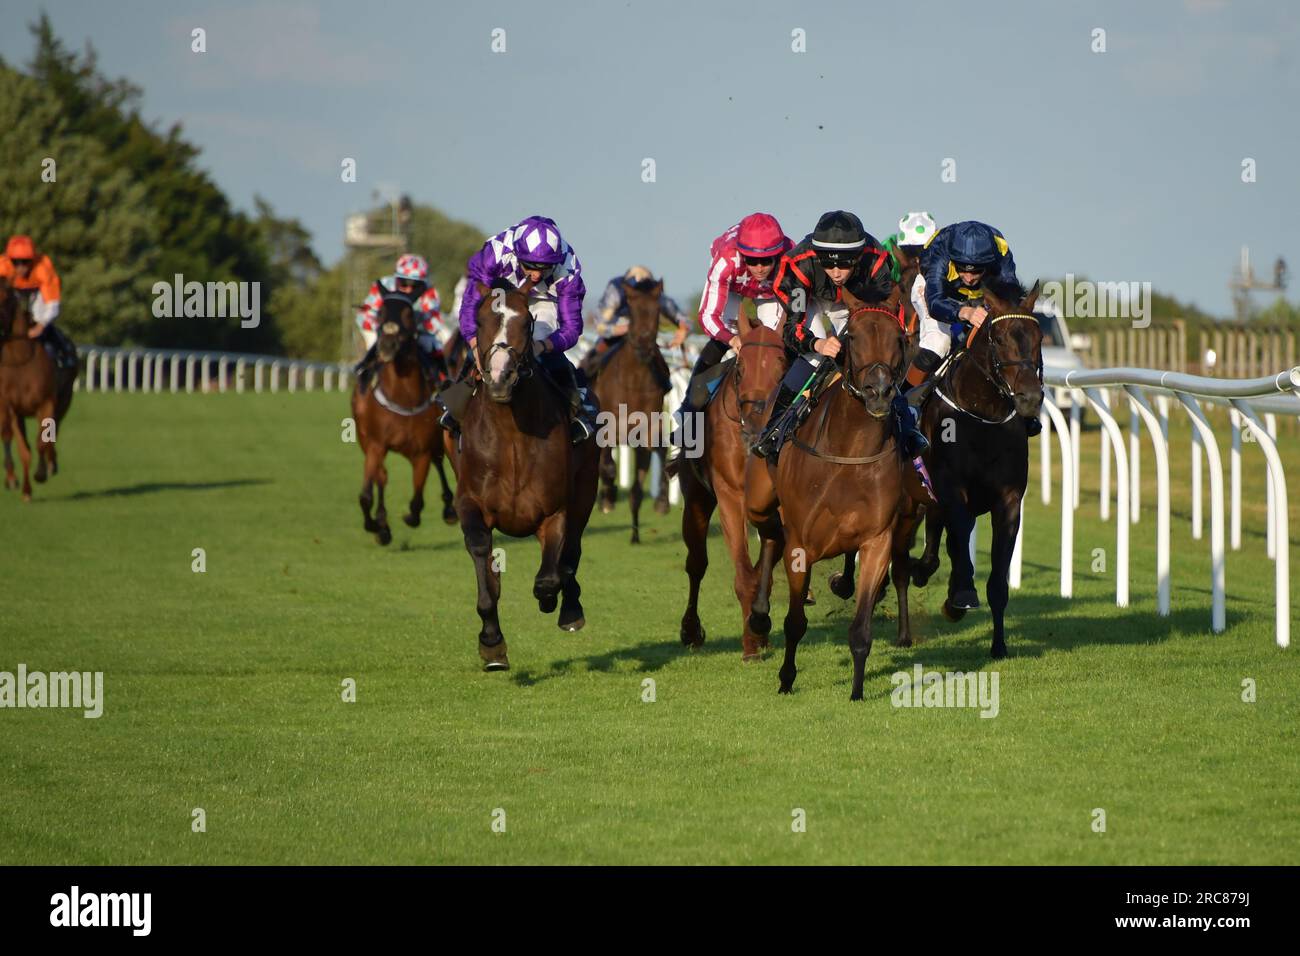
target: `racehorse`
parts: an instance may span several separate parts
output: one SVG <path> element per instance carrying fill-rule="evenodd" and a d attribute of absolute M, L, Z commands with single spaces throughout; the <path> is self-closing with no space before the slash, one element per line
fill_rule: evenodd
<path fill-rule="evenodd" d="M 738 356 L 720 379 L 715 398 L 695 420 L 703 420 L 703 435 L 698 427 L 691 430 L 702 443 L 702 454 L 697 458 L 677 458 L 677 472 L 683 499 L 682 536 L 687 548 L 686 570 L 689 580 L 689 596 L 680 631 L 681 642 L 691 648 L 703 645 L 706 635 L 698 614 L 699 589 L 708 565 L 707 535 L 713 510 L 720 509 L 721 528 L 735 569 L 734 587 L 742 611 L 742 660 L 758 659 L 769 642 L 765 635 L 751 630 L 748 621 L 757 583 L 755 566 L 751 558 L 743 504 L 745 467 L 750 448 L 762 431 L 770 395 L 785 373 L 788 362 L 780 334 L 756 323 L 751 326 L 742 309 L 738 318 L 741 331 Z M 766 562 L 770 575 L 772 562 Z"/>
<path fill-rule="evenodd" d="M 967 542 L 977 517 L 990 512 L 992 525 L 991 566 L 985 589 L 994 623 L 991 656 L 1006 657 L 1004 614 L 1008 599 L 1008 571 L 1018 530 L 1028 471 L 1028 440 L 1023 418 L 1037 416 L 1043 402 L 1041 328 L 1031 313 L 1040 291 L 1038 283 L 1027 293 L 1020 285 L 987 281 L 983 301 L 989 313 L 981 327 L 969 336 L 967 349 L 955 355 L 936 375 L 935 385 L 922 408 L 921 427 L 932 443 L 925 459 L 939 504 L 926 515 L 926 546 L 913 571 L 913 583 L 923 586 L 939 566 L 938 547 L 945 528 L 948 534 L 947 548 L 951 569 L 943 614 L 954 622 L 979 605 Z"/>
<path fill-rule="evenodd" d="M 27 335 L 33 324 L 23 293 L 12 288 L 7 279 L 0 277 L 0 439 L 4 446 L 5 489 L 18 487 L 11 447 L 13 435 L 17 432 L 23 473 L 21 488 L 23 501 L 31 501 L 31 477 L 39 483 L 58 471 L 56 444 L 57 428 L 70 407 L 77 370 L 57 368 L 41 343 Z M 25 418 L 30 416 L 36 419 L 38 431 L 36 472 L 30 475 L 31 449 L 27 439 Z"/>
<path fill-rule="evenodd" d="M 628 436 L 619 435 L 621 445 L 625 436 L 635 455 L 635 475 L 629 494 L 632 522 L 631 543 L 639 543 L 639 511 L 644 496 L 643 485 L 648 472 L 652 455 L 658 456 L 662 467 L 664 460 L 664 447 L 658 438 L 665 429 L 658 427 L 664 418 L 664 399 L 668 391 L 668 368 L 656 341 L 663 285 L 661 280 L 648 290 L 642 290 L 624 281 L 624 288 L 629 312 L 628 331 L 622 342 L 615 346 L 612 357 L 593 363 L 594 387 L 601 408 L 615 415 L 621 432 L 623 422 L 631 423 Z M 613 511 L 617 496 L 616 442 L 604 442 L 600 460 L 601 489 L 600 502 L 602 514 Z M 668 510 L 668 479 L 661 470 L 661 479 L 654 507 L 657 513 L 666 514 Z"/>
<path fill-rule="evenodd" d="M 482 301 L 476 315 L 475 356 L 483 377 L 468 400 L 461 422 L 461 444 L 455 508 L 478 577 L 479 653 L 486 670 L 508 669 L 507 646 L 499 624 L 500 567 L 492 546 L 494 529 L 515 537 L 537 535 L 543 556 L 532 590 L 542 614 L 556 610 L 557 596 L 563 594 L 557 626 L 572 633 L 585 625 L 577 575 L 581 558 L 581 539 L 596 499 L 599 451 L 594 436 L 575 446 L 570 440 L 570 406 L 568 396 L 543 372 L 534 355 L 533 320 L 527 304 L 531 281 L 518 289 L 499 279 L 490 288 L 481 286 Z"/>
<path fill-rule="evenodd" d="M 411 527 L 419 526 L 424 505 L 424 488 L 431 462 L 436 465 L 442 489 L 443 519 L 447 524 L 456 524 L 453 496 L 445 473 L 444 432 L 438 422 L 440 410 L 433 402 L 440 381 L 446 382 L 445 372 L 437 367 L 431 380 L 418 355 L 417 329 L 410 301 L 400 296 L 386 296 L 381 307 L 383 316 L 377 341 L 378 368 L 371 387 L 363 392 L 359 383 L 353 387 L 351 402 L 358 443 L 365 456 L 364 476 L 359 499 L 365 530 L 374 533 L 379 544 L 388 545 L 392 539 L 384 501 L 388 475 L 384 460 L 390 450 L 404 455 L 412 465 L 413 495 L 404 522 Z M 376 484 L 378 491 L 378 507 L 372 519 L 371 510 Z"/>
<path fill-rule="evenodd" d="M 758 576 L 759 585 L 750 612 L 749 627 L 760 634 L 769 632 L 770 564 L 778 548 L 784 561 L 790 590 L 789 608 L 784 622 L 785 650 L 778 692 L 790 694 L 796 675 L 796 651 L 808 625 L 804 605 L 812 565 L 821 559 L 857 552 L 859 569 L 856 612 L 848 631 L 854 671 L 850 700 L 862 700 L 866 660 L 871 646 L 871 612 L 886 577 L 904 494 L 903 461 L 893 437 L 890 402 L 906 368 L 906 335 L 899 291 L 895 288 L 883 302 L 866 304 L 846 292 L 843 299 L 851 311 L 841 333 L 843 368 L 823 391 L 809 415 L 783 448 L 775 464 L 753 456 L 746 466 L 745 501 L 747 518 L 758 530 L 764 545 Z"/>

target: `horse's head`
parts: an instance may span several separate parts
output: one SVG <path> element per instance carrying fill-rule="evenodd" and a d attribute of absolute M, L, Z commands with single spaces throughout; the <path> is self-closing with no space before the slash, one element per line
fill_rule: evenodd
<path fill-rule="evenodd" d="M 498 403 L 510 403 L 518 380 L 531 374 L 534 364 L 533 341 L 533 318 L 528 307 L 528 293 L 533 285 L 529 282 L 517 289 L 506 280 L 495 280 L 491 287 L 480 285 L 479 290 L 482 297 L 476 316 L 476 350 L 488 397 Z"/>
<path fill-rule="evenodd" d="M 980 338 L 986 339 L 985 371 L 999 392 L 1011 400 L 1019 417 L 1032 417 L 1038 415 L 1043 401 L 1042 366 L 1042 330 L 1032 311 L 1041 290 L 1038 282 L 1027 292 L 1018 284 L 986 280 L 984 284 L 984 302 L 988 311 L 988 316 L 972 343 L 973 350 Z"/>
<path fill-rule="evenodd" d="M 654 345 L 657 336 L 663 287 L 663 282 L 659 281 L 649 285 L 632 283 L 624 279 L 623 284 L 628 310 L 628 339 L 639 351 L 643 351 Z"/>
<path fill-rule="evenodd" d="M 845 389 L 865 406 L 868 413 L 876 418 L 883 418 L 889 411 L 896 387 L 905 372 L 906 345 L 901 290 L 895 285 L 886 299 L 869 303 L 858 299 L 845 289 L 842 297 L 852 310 L 841 334 Z"/>
<path fill-rule="evenodd" d="M 751 324 L 742 309 L 738 317 L 739 331 L 739 353 L 733 373 L 742 435 L 747 445 L 752 445 L 758 438 L 764 425 L 769 398 L 786 371 L 788 363 L 781 334 L 757 322 Z"/>
<path fill-rule="evenodd" d="M 26 299 L 22 292 L 14 288 L 7 277 L 0 277 L 0 344 L 9 339 L 26 340 L 31 321 Z"/>
<path fill-rule="evenodd" d="M 381 362 L 391 362 L 400 353 L 414 343 L 417 331 L 412 305 L 407 297 L 400 295 L 389 295 L 384 297 L 380 308 L 381 318 L 377 343 L 377 355 Z"/>

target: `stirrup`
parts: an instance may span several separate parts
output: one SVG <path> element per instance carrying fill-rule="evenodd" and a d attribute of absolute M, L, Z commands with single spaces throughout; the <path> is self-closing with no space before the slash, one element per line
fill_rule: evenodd
<path fill-rule="evenodd" d="M 905 456 L 909 459 L 917 459 L 930 448 L 930 442 L 923 433 L 916 429 L 903 433 L 903 449 Z"/>
<path fill-rule="evenodd" d="M 570 427 L 570 435 L 572 444 L 579 445 L 591 438 L 595 435 L 595 431 L 583 416 L 576 416 L 571 420 Z"/>
<path fill-rule="evenodd" d="M 450 409 L 445 409 L 439 418 L 439 426 L 458 436 L 460 432 L 459 424 L 454 417 Z"/>

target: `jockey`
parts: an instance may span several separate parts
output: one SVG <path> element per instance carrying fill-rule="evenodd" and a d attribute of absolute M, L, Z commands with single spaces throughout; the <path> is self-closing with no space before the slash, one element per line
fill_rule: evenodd
<path fill-rule="evenodd" d="M 611 278 L 601 298 L 595 329 L 600 339 L 597 348 L 603 349 L 615 344 L 625 336 L 628 330 L 628 310 L 626 292 L 628 286 L 644 291 L 652 290 L 657 282 L 650 270 L 644 266 L 634 265 L 622 276 Z M 670 344 L 671 349 L 679 347 L 691 330 L 691 319 L 672 298 L 661 292 L 660 297 L 660 309 L 661 315 L 676 323 L 678 328 Z"/>
<path fill-rule="evenodd" d="M 972 329 L 979 329 L 987 317 L 987 310 L 980 302 L 983 296 L 983 276 L 995 271 L 1001 280 L 1018 283 L 1014 258 L 1007 242 L 998 230 L 977 221 L 964 221 L 947 226 L 935 233 L 923 251 L 920 280 L 924 281 L 923 295 L 912 294 L 919 320 L 920 348 L 908 373 L 908 383 L 914 387 L 922 385 L 950 351 L 954 338 L 961 339 Z M 1029 436 L 1041 432 L 1041 421 L 1035 416 L 1024 420 Z"/>
<path fill-rule="evenodd" d="M 699 311 L 700 324 L 711 340 L 702 348 L 692 373 L 692 382 L 716 366 L 731 352 L 739 352 L 738 317 L 745 298 L 755 301 L 758 322 L 773 330 L 778 327 L 782 313 L 773 288 L 773 276 L 778 260 L 794 246 L 775 217 L 765 213 L 753 213 L 713 240 L 710 249 L 710 265 Z M 695 409 L 704 403 L 705 395 L 688 394 L 686 404 Z"/>
<path fill-rule="evenodd" d="M 461 337 L 475 350 L 477 335 L 476 315 L 482 298 L 482 288 L 501 278 L 518 288 L 530 281 L 534 284 L 529 294 L 529 310 L 533 318 L 534 351 L 540 365 L 563 387 L 570 389 L 574 415 L 570 434 L 576 445 L 595 434 L 595 411 L 588 392 L 586 379 L 563 354 L 577 343 L 583 329 L 582 308 L 585 291 L 580 264 L 573 249 L 562 238 L 554 220 L 533 215 L 490 239 L 467 263 L 467 285 L 459 313 Z M 455 419 L 450 410 L 441 419 L 446 427 L 455 429 Z"/>
<path fill-rule="evenodd" d="M 781 259 L 775 280 L 776 295 L 787 313 L 783 334 L 787 349 L 798 357 L 783 380 L 763 435 L 753 449 L 762 458 L 777 452 L 787 412 L 824 356 L 834 359 L 842 349 L 838 335 L 850 313 L 842 303 L 842 289 L 869 303 L 888 297 L 894 284 L 885 265 L 889 255 L 865 229 L 857 216 L 839 209 L 822 215 L 815 230 Z M 894 402 L 895 430 L 906 456 L 913 459 L 929 446 L 899 395 Z"/>
<path fill-rule="evenodd" d="M 29 338 L 39 339 L 55 364 L 61 367 L 73 367 L 76 363 L 76 348 L 53 323 L 60 311 L 61 283 L 48 255 L 37 255 L 32 239 L 24 234 L 9 237 L 4 254 L 0 256 L 0 277 L 8 279 L 12 287 L 31 296 L 29 308 L 33 324 L 28 333 Z"/>
<path fill-rule="evenodd" d="M 440 355 L 449 333 L 441 315 L 440 299 L 437 289 L 429 283 L 429 265 L 423 257 L 408 253 L 398 257 L 393 274 L 374 281 L 355 319 L 368 352 L 355 369 L 359 378 L 366 378 L 373 370 L 382 306 L 385 297 L 398 295 L 410 300 L 417 323 L 417 341 L 427 368 L 429 358 Z"/>
<path fill-rule="evenodd" d="M 911 258 L 918 259 L 926 244 L 937 231 L 937 225 L 928 212 L 908 212 L 899 221 L 899 231 L 884 240 L 883 246 L 890 255 L 891 275 L 895 282 L 901 282 L 902 274 L 899 253 L 905 254 Z M 919 281 L 913 285 L 923 289 L 924 285 L 923 277 L 918 276 Z"/>

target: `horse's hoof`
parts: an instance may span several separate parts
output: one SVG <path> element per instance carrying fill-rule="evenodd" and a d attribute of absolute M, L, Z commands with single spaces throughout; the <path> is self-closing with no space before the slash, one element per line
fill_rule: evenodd
<path fill-rule="evenodd" d="M 792 693 L 792 682 L 788 683 L 783 681 L 779 687 L 778 694 L 787 695 Z"/>
<path fill-rule="evenodd" d="M 963 589 L 950 594 L 949 601 L 953 608 L 961 610 L 971 610 L 978 609 L 980 605 L 977 593 L 972 589 Z"/>
<path fill-rule="evenodd" d="M 949 601 L 945 600 L 942 606 L 942 614 L 949 622 L 956 622 L 961 620 L 966 614 L 966 609 L 960 609 L 952 607 Z"/>
<path fill-rule="evenodd" d="M 544 614 L 549 614 L 555 612 L 558 602 L 557 596 L 553 595 L 538 596 L 538 600 L 539 610 Z"/>
<path fill-rule="evenodd" d="M 654 507 L 656 514 L 661 515 L 666 515 L 670 509 L 669 503 L 666 501 L 662 501 L 656 500 Z"/>
<path fill-rule="evenodd" d="M 479 654 L 484 663 L 484 670 L 488 672 L 500 670 L 509 670 L 506 641 L 502 640 L 495 645 L 487 646 L 479 643 Z"/>
<path fill-rule="evenodd" d="M 765 635 L 771 632 L 772 623 L 769 614 L 751 611 L 747 624 L 749 630 L 758 635 Z"/>
<path fill-rule="evenodd" d="M 22 501 L 26 503 L 30 503 L 32 501 L 32 497 L 30 493 L 24 493 L 22 496 Z"/>
<path fill-rule="evenodd" d="M 47 479 L 47 474 L 40 470 L 36 470 L 32 476 L 34 481 L 38 483 L 44 483 Z"/>
<path fill-rule="evenodd" d="M 815 595 L 811 588 L 808 591 L 804 601 L 804 606 L 812 606 L 817 603 Z"/>
<path fill-rule="evenodd" d="M 376 534 L 376 541 L 382 546 L 386 546 L 392 541 L 392 536 L 390 528 L 386 526 L 381 526 Z"/>
<path fill-rule="evenodd" d="M 420 514 L 409 513 L 404 515 L 402 520 L 410 527 L 413 528 L 419 527 L 421 520 Z"/>
<path fill-rule="evenodd" d="M 693 650 L 704 645 L 706 638 L 706 633 L 704 627 L 698 622 L 692 627 L 684 623 L 680 630 L 680 639 L 683 645 Z"/>
<path fill-rule="evenodd" d="M 911 580 L 913 585 L 919 587 L 924 587 L 938 568 L 939 564 L 937 559 L 932 562 L 921 560 L 915 563 L 912 569 Z"/>
<path fill-rule="evenodd" d="M 449 506 L 443 509 L 442 518 L 443 522 L 450 526 L 457 525 L 459 520 L 457 513 L 453 507 Z"/>
<path fill-rule="evenodd" d="M 850 699 L 849 697 L 850 702 L 861 702 L 863 699 L 863 694 L 861 690 L 851 692 Z"/>
<path fill-rule="evenodd" d="M 1003 659 L 1007 657 L 1008 653 L 1005 643 L 1000 645 L 994 644 L 991 649 L 991 657 L 995 659 Z"/>
<path fill-rule="evenodd" d="M 611 502 L 602 500 L 600 504 L 601 513 L 605 515 L 611 514 L 615 508 Z"/>
<path fill-rule="evenodd" d="M 853 597 L 854 591 L 853 582 L 844 577 L 843 572 L 835 572 L 830 577 L 828 583 L 831 592 L 837 597 L 843 600 Z"/>
<path fill-rule="evenodd" d="M 914 646 L 914 641 L 910 636 L 905 638 L 900 638 L 894 642 L 894 647 L 907 648 Z"/>
<path fill-rule="evenodd" d="M 560 629 L 570 633 L 574 633 L 582 629 L 585 625 L 585 618 L 580 614 L 574 619 L 567 622 L 563 621 L 558 624 Z"/>

